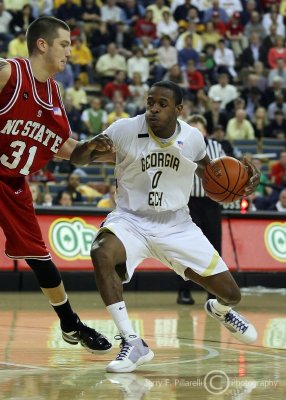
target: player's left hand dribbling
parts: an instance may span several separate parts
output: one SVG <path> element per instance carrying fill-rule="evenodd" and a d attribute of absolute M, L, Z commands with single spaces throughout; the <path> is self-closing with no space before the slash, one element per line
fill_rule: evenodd
<path fill-rule="evenodd" d="M 88 141 L 88 148 L 91 150 L 95 150 L 104 152 L 105 151 L 115 152 L 115 149 L 112 141 L 107 135 L 103 134 L 100 134 Z"/>
<path fill-rule="evenodd" d="M 254 164 L 252 164 L 245 156 L 242 161 L 248 173 L 249 177 L 249 181 L 245 189 L 245 195 L 247 196 L 251 194 L 255 191 L 258 184 L 259 186 L 261 173 Z"/>

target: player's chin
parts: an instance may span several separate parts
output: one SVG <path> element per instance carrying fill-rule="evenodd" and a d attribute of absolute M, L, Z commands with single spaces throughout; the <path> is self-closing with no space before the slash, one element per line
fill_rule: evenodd
<path fill-rule="evenodd" d="M 161 128 L 162 124 L 160 120 L 157 118 L 147 118 L 147 122 L 150 127 L 152 130 L 156 129 Z"/>

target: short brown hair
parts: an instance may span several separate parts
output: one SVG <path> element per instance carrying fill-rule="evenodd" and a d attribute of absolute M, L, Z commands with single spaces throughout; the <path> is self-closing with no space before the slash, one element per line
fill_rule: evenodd
<path fill-rule="evenodd" d="M 201 123 L 206 130 L 207 124 L 207 122 L 204 116 L 197 114 L 193 114 L 188 118 L 187 123 L 190 125 L 194 124 Z"/>
<path fill-rule="evenodd" d="M 54 39 L 58 37 L 58 29 L 61 28 L 65 30 L 70 31 L 69 26 L 63 21 L 54 17 L 50 16 L 44 16 L 39 18 L 32 22 L 29 26 L 26 34 L 27 40 L 27 44 L 29 55 L 33 53 L 37 46 L 36 44 L 38 39 L 43 38 L 51 46 L 54 40 Z"/>

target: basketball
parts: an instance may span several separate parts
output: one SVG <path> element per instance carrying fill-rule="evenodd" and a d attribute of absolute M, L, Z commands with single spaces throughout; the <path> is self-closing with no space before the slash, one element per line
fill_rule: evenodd
<path fill-rule="evenodd" d="M 214 160 L 206 166 L 202 182 L 206 194 L 214 201 L 225 203 L 230 203 L 242 197 L 243 196 L 245 187 L 249 180 L 249 175 L 244 165 L 238 160 L 231 157 L 225 156 Z"/>

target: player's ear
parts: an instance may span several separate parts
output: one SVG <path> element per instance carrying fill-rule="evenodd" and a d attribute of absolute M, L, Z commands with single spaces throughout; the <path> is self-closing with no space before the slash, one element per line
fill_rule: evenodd
<path fill-rule="evenodd" d="M 178 104 L 180 105 L 176 105 L 177 116 L 179 116 L 181 113 L 183 109 L 183 104 Z"/>
<path fill-rule="evenodd" d="M 47 48 L 48 48 L 48 44 L 43 38 L 39 38 L 37 41 L 37 48 L 42 52 L 46 52 Z"/>

